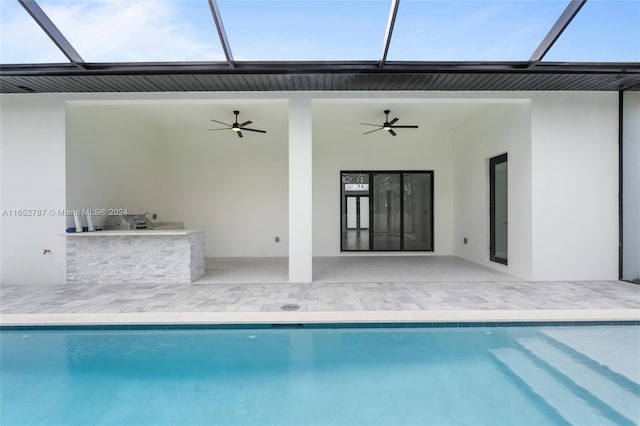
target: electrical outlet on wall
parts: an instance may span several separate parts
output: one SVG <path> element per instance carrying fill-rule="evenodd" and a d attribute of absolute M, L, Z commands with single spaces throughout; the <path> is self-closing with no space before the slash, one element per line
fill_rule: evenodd
<path fill-rule="evenodd" d="M 275 236 L 275 241 L 276 243 L 280 242 L 280 238 L 279 236 Z"/>
<path fill-rule="evenodd" d="M 468 238 L 465 237 L 463 240 L 464 245 L 465 244 L 468 244 Z"/>

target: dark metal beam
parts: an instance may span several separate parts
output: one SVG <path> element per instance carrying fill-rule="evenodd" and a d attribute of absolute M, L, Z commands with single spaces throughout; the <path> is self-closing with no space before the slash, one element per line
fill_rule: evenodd
<path fill-rule="evenodd" d="M 35 0 L 18 0 L 19 2 L 29 14 L 71 62 L 81 67 L 84 62 L 82 58 L 70 43 L 59 30 L 44 11 L 40 7 Z"/>
<path fill-rule="evenodd" d="M 234 61 L 231 49 L 226 33 L 220 11 L 218 5 L 217 0 L 208 0 L 209 5 L 223 49 L 228 65 L 233 68 L 235 67 Z"/>
<path fill-rule="evenodd" d="M 379 60 L 379 65 L 381 68 L 385 64 L 391 40 L 396 18 L 400 1 L 401 0 L 392 0 L 388 20 L 387 26 L 384 39 L 382 52 L 380 62 Z"/>
<path fill-rule="evenodd" d="M 624 175 L 624 170 L 623 166 L 624 162 L 624 97 L 624 91 L 619 91 L 618 96 L 618 173 L 619 177 L 618 188 L 618 204 L 619 228 L 618 261 L 618 279 L 623 281 L 624 271 L 623 267 L 624 247 Z"/>
<path fill-rule="evenodd" d="M 531 57 L 529 62 L 536 63 L 542 60 L 542 59 L 571 22 L 586 2 L 588 0 L 571 0 L 556 22 L 544 38 Z"/>
<path fill-rule="evenodd" d="M 0 76 L 59 75 L 127 75 L 152 74 L 306 74 L 314 73 L 327 74 L 361 73 L 366 74 L 405 73 L 484 73 L 561 74 L 605 74 L 640 75 L 640 63 L 553 63 L 543 62 L 528 68 L 529 63 L 525 61 L 515 62 L 433 62 L 399 61 L 388 62 L 380 69 L 378 61 L 242 61 L 234 63 L 235 68 L 231 69 L 226 61 L 219 62 L 101 63 L 85 63 L 82 70 L 70 64 L 0 64 Z M 623 80 L 625 87 L 633 83 Z"/>

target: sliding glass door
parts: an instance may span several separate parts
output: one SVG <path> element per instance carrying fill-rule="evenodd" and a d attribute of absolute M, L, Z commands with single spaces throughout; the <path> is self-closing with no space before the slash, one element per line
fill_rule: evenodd
<path fill-rule="evenodd" d="M 399 171 L 359 171 L 357 172 L 341 172 L 341 251 L 433 251 L 433 171 L 413 171 L 409 172 Z"/>
<path fill-rule="evenodd" d="M 429 251 L 433 250 L 432 217 L 433 196 L 432 189 L 432 173 L 404 173 L 403 178 L 403 186 L 404 190 L 403 203 L 403 220 L 404 250 L 425 251 Z"/>
<path fill-rule="evenodd" d="M 496 262 L 503 264 L 508 264 L 508 172 L 507 153 L 490 159 L 490 260 Z"/>
<path fill-rule="evenodd" d="M 385 251 L 401 250 L 401 173 L 373 173 L 373 209 L 372 250 Z"/>

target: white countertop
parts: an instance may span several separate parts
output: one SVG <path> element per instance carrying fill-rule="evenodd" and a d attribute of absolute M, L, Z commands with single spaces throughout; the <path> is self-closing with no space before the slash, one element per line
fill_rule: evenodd
<path fill-rule="evenodd" d="M 188 229 L 168 229 L 156 230 L 153 229 L 149 230 L 116 230 L 75 233 L 64 233 L 68 237 L 106 237 L 129 236 L 137 236 L 135 237 L 144 236 L 154 237 L 161 236 L 185 236 L 198 233 L 204 233 L 205 231 L 201 229 L 196 229 L 192 230 Z"/>

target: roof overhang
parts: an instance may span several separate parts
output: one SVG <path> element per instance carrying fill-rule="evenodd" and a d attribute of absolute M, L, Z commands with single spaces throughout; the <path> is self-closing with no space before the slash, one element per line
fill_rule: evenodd
<path fill-rule="evenodd" d="M 151 63 L 92 63 L 1 65 L 0 70 L 0 92 L 5 93 L 117 92 L 231 91 L 363 91 L 367 90 L 394 91 L 398 90 L 421 91 L 613 91 L 640 90 L 640 63 L 563 63 L 519 62 L 385 62 L 383 66 L 377 61 L 331 62 L 288 62 L 234 62 L 233 68 L 226 62 Z"/>

